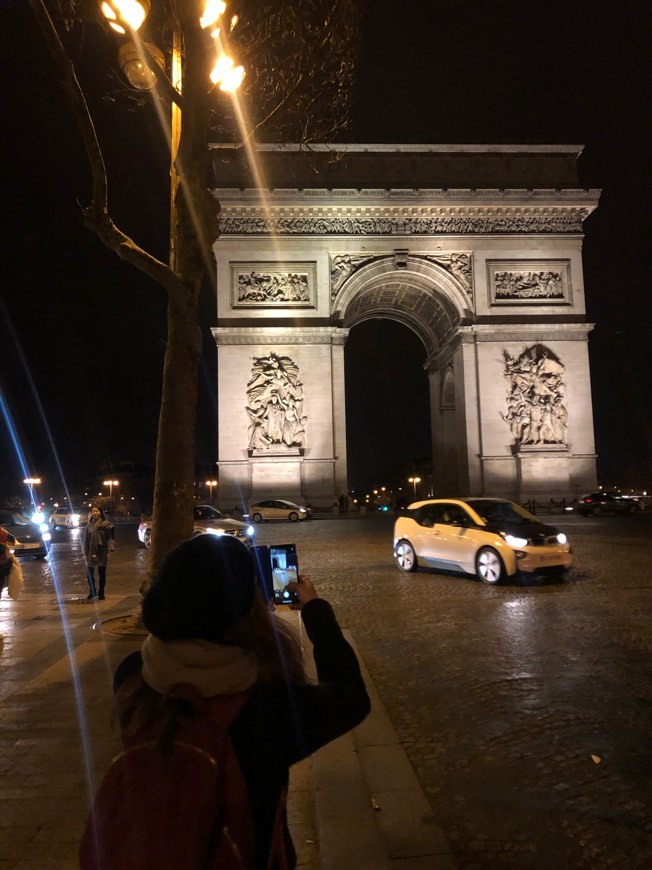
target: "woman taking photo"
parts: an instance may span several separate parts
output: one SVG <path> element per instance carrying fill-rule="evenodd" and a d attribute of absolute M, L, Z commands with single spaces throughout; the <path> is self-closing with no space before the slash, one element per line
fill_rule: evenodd
<path fill-rule="evenodd" d="M 111 794 L 99 792 L 82 841 L 80 855 L 82 868 L 172 868 L 179 860 L 184 867 L 294 868 L 296 856 L 287 824 L 285 799 L 290 767 L 359 724 L 369 712 L 370 704 L 355 653 L 344 637 L 329 603 L 319 598 L 312 582 L 305 576 L 287 586 L 297 593 L 302 620 L 312 644 L 319 682 L 309 682 L 304 671 L 300 641 L 293 628 L 270 608 L 256 581 L 255 561 L 247 546 L 229 535 L 218 537 L 205 534 L 181 544 L 167 556 L 142 603 L 142 619 L 149 632 L 140 652 L 130 654 L 117 669 L 114 686 L 125 756 L 141 747 L 150 757 L 127 786 L 120 785 L 130 777 L 113 776 Z M 207 846 L 201 846 L 203 861 L 193 864 L 188 855 L 196 849 L 197 812 L 187 807 L 194 797 L 180 798 L 185 781 L 170 789 L 154 820 L 141 808 L 166 789 L 164 776 L 152 775 L 156 782 L 144 783 L 141 770 L 157 770 L 149 748 L 175 745 L 187 747 L 193 721 L 197 723 L 197 703 L 187 701 L 197 694 L 204 715 L 228 737 L 230 753 L 236 760 L 246 808 L 230 831 L 249 830 L 250 837 L 233 837 L 241 863 L 233 865 L 219 855 L 221 833 L 230 832 L 221 820 Z M 230 788 L 219 804 L 233 810 L 242 806 Z M 189 783 L 185 795 L 192 795 L 193 787 Z M 170 833 L 179 820 L 178 834 Z"/>
<path fill-rule="evenodd" d="M 114 525 L 107 520 L 103 511 L 99 506 L 93 505 L 84 531 L 83 546 L 84 557 L 87 569 L 87 578 L 89 586 L 88 600 L 105 600 L 106 571 L 108 560 L 108 555 L 114 548 Z M 95 580 L 95 571 L 96 567 L 99 575 L 99 593 L 96 587 Z"/>

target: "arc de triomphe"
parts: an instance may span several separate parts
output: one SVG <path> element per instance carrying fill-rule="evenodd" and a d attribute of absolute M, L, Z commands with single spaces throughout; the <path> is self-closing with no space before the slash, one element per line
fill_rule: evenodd
<path fill-rule="evenodd" d="M 575 146 L 348 146 L 257 146 L 255 153 L 219 146 L 214 149 L 215 195 L 221 204 L 220 235 L 214 245 L 217 263 L 217 326 L 213 329 L 218 355 L 220 504 L 229 505 L 264 496 L 288 497 L 314 504 L 332 503 L 347 487 L 344 350 L 349 331 L 365 319 L 389 317 L 411 328 L 424 343 L 430 387 L 434 486 L 438 495 L 504 495 L 520 499 L 569 496 L 597 485 L 587 342 L 591 324 L 586 322 L 581 252 L 584 220 L 598 204 L 599 191 L 579 188 L 576 163 L 582 148 Z"/>

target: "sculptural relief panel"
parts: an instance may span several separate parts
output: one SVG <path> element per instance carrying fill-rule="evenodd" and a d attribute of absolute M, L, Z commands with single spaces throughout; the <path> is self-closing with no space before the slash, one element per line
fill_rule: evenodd
<path fill-rule="evenodd" d="M 302 263 L 248 262 L 250 263 L 231 263 L 231 296 L 233 308 L 269 307 L 315 308 L 316 265 L 314 262 Z"/>
<path fill-rule="evenodd" d="M 525 446 L 565 445 L 568 420 L 567 410 L 564 402 L 565 392 L 565 367 L 550 349 L 539 343 L 526 348 L 518 357 L 513 357 L 503 349 L 504 375 L 508 383 L 507 398 L 507 412 L 500 415 L 510 428 L 514 445 L 518 448 Z"/>
<path fill-rule="evenodd" d="M 267 217 L 256 215 L 221 215 L 219 219 L 220 235 L 269 235 L 384 235 L 393 234 L 416 235 L 451 234 L 544 234 L 581 233 L 584 213 L 558 215 L 422 217 L 280 217 Z"/>
<path fill-rule="evenodd" d="M 299 379 L 299 366 L 289 357 L 270 353 L 263 357 L 254 357 L 251 378 L 247 384 L 246 394 L 247 398 L 246 409 L 250 422 L 248 433 L 249 439 L 248 448 L 250 455 L 299 453 L 304 444 L 306 420 L 303 411 L 303 385 Z"/>
<path fill-rule="evenodd" d="M 572 304 L 570 274 L 570 262 L 566 260 L 541 260 L 537 261 L 487 261 L 488 276 L 489 300 L 491 305 L 520 305 L 543 304 L 568 305 Z"/>

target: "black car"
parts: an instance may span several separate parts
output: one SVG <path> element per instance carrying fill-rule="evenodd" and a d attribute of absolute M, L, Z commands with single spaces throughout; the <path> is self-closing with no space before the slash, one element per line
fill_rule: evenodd
<path fill-rule="evenodd" d="M 577 510 L 581 515 L 586 516 L 590 515 L 597 516 L 608 513 L 615 514 L 629 514 L 634 510 L 635 506 L 631 500 L 623 498 L 619 493 L 607 491 L 599 491 L 586 494 L 579 499 Z"/>
<path fill-rule="evenodd" d="M 20 514 L 6 509 L 0 509 L 0 526 L 4 527 L 15 539 L 15 544 L 10 544 L 10 548 L 16 557 L 35 557 L 42 560 L 48 555 L 47 543 L 50 539 L 50 533 L 42 531 L 41 527 Z"/>

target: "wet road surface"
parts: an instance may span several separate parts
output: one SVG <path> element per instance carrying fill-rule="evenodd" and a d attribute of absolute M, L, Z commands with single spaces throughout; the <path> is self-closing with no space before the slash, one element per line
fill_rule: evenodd
<path fill-rule="evenodd" d="M 259 543 L 297 542 L 301 569 L 313 577 L 322 595 L 332 601 L 343 625 L 350 630 L 461 868 L 648 868 L 652 866 L 651 685 L 652 512 L 613 518 L 551 517 L 568 535 L 575 551 L 575 566 L 566 582 L 517 581 L 489 588 L 472 578 L 433 572 L 402 575 L 391 561 L 391 516 L 319 520 L 299 524 L 267 523 L 256 529 Z M 57 584 L 64 598 L 82 597 L 88 592 L 76 533 L 57 534 L 48 563 L 25 562 L 26 592 L 54 595 Z M 135 592 L 145 573 L 147 552 L 137 547 L 135 525 L 118 527 L 117 549 L 108 572 L 107 591 Z"/>

